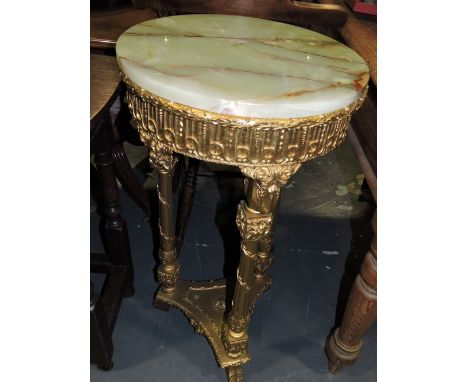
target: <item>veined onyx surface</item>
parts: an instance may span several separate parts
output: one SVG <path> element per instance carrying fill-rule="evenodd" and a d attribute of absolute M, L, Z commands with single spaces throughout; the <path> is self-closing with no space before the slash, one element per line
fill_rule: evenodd
<path fill-rule="evenodd" d="M 326 36 L 306 29 L 267 20 L 238 16 L 216 15 L 182 15 L 150 20 L 134 26 L 122 34 L 117 42 L 117 58 L 122 72 L 131 80 L 144 89 L 165 99 L 206 111 L 245 117 L 272 118 L 288 118 L 314 116 L 334 111 L 350 104 L 361 95 L 369 79 L 369 70 L 363 59 L 348 47 Z"/>

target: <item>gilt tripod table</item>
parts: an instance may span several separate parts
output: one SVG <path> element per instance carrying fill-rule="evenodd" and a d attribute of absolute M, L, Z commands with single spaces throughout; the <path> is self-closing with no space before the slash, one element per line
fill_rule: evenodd
<path fill-rule="evenodd" d="M 248 17 L 220 15 L 183 15 L 150 20 L 130 28 L 121 35 L 117 42 L 116 51 L 122 77 L 128 88 L 127 101 L 142 140 L 149 149 L 151 165 L 157 170 L 160 217 L 160 263 L 157 273 L 160 286 L 154 298 L 157 304 L 176 307 L 186 315 L 197 332 L 204 334 L 212 347 L 219 365 L 225 369 L 229 381 L 243 381 L 243 364 L 249 362 L 248 343 L 248 327 L 255 302 L 270 287 L 271 279 L 267 272 L 272 263 L 273 227 L 281 189 L 298 170 L 303 162 L 328 153 L 343 142 L 351 115 L 362 103 L 366 95 L 369 73 L 367 65 L 357 53 L 333 39 L 309 30 L 281 23 Z M 226 280 L 206 281 L 187 281 L 179 278 L 180 270 L 174 241 L 171 181 L 177 158 L 174 153 L 210 162 L 238 166 L 246 178 L 244 184 L 246 200 L 239 203 L 236 222 L 241 236 L 241 254 L 233 297 L 227 302 Z"/>

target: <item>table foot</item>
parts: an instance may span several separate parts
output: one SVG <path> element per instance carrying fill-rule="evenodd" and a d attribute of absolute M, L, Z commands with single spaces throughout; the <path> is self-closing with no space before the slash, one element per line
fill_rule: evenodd
<path fill-rule="evenodd" d="M 212 348 L 219 366 L 223 368 L 227 368 L 226 372 L 229 381 L 242 381 L 242 370 L 240 366 L 250 361 L 250 357 L 247 349 L 243 350 L 237 357 L 232 357 L 228 355 L 222 339 L 223 327 L 226 321 L 226 279 L 211 281 L 192 281 L 178 280 L 175 291 L 169 293 L 159 289 L 156 294 L 154 304 L 160 304 L 161 303 L 175 307 L 183 312 L 194 328 L 196 332 L 202 334 L 206 337 Z M 252 287 L 252 307 L 261 295 L 267 291 L 271 284 L 271 277 L 267 276 L 263 278 L 255 280 Z"/>
<path fill-rule="evenodd" d="M 353 364 L 356 360 L 360 352 L 362 346 L 362 342 L 355 346 L 351 347 L 344 345 L 339 339 L 338 332 L 339 334 L 339 328 L 336 328 L 326 341 L 325 350 L 328 360 L 328 368 L 331 373 L 334 374 L 340 371 L 345 366 L 349 366 Z"/>

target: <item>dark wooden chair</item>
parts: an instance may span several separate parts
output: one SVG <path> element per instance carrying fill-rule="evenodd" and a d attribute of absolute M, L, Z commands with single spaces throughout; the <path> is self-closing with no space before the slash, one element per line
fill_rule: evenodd
<path fill-rule="evenodd" d="M 90 46 L 92 54 L 103 54 L 111 56 L 115 56 L 115 47 L 116 41 L 122 32 L 134 25 L 143 21 L 157 17 L 157 13 L 150 9 L 137 9 L 130 5 L 119 5 L 112 7 L 107 7 L 101 6 L 96 9 L 91 9 L 90 20 Z M 124 101 L 124 96 L 125 90 L 124 86 L 119 85 L 119 94 L 121 107 L 113 128 L 113 133 L 111 142 L 113 159 L 117 170 L 117 176 L 124 189 L 143 210 L 149 216 L 151 212 L 148 197 L 141 183 L 137 181 L 136 177 L 123 148 L 123 143 L 128 142 L 134 145 L 142 145 L 137 132 L 131 127 L 130 122 L 131 117 Z"/>
<path fill-rule="evenodd" d="M 91 120 L 91 149 L 97 169 L 96 173 L 92 170 L 95 199 L 99 201 L 99 210 L 102 216 L 100 228 L 106 254 L 91 254 L 91 272 L 105 273 L 107 277 L 101 292 L 97 294 L 91 282 L 90 328 L 91 342 L 91 362 L 97 364 L 102 370 L 109 370 L 113 367 L 112 358 L 113 351 L 112 332 L 123 297 L 133 296 L 133 269 L 126 223 L 120 214 L 118 199 L 119 192 L 116 179 L 120 181 L 123 188 L 151 219 L 153 224 L 157 221 L 157 212 L 142 185 L 137 179 L 123 148 L 123 143 L 126 141 L 135 145 L 142 145 L 138 134 L 130 125 L 131 116 L 124 100 L 125 89 L 120 79 L 120 75 L 115 56 L 115 44 L 118 37 L 124 30 L 139 22 L 157 17 L 156 13 L 150 9 L 142 10 L 127 6 L 120 6 L 111 8 L 106 7 L 91 11 Z M 120 96 L 120 108 L 114 123 L 111 122 L 110 108 Z"/>
<path fill-rule="evenodd" d="M 95 54 L 103 54 L 115 56 L 115 45 L 120 34 L 130 27 L 143 21 L 159 17 L 159 13 L 151 8 L 138 9 L 131 5 L 105 6 L 101 5 L 96 9 L 92 9 L 90 17 L 90 44 L 91 52 Z M 157 218 L 150 215 L 155 215 L 157 206 L 149 201 L 147 194 L 143 189 L 142 185 L 137 182 L 123 148 L 123 143 L 126 141 L 134 145 L 142 145 L 138 133 L 131 126 L 129 122 L 131 117 L 124 99 L 125 90 L 123 86 L 120 94 L 121 100 L 121 108 L 113 128 L 112 152 L 118 178 L 125 190 L 132 198 L 152 219 L 152 223 L 157 225 Z M 189 166 L 185 179 L 185 186 L 180 195 L 177 213 L 176 226 L 177 234 L 177 249 L 180 250 L 187 222 L 191 209 L 195 188 L 196 176 L 189 176 L 198 170 L 198 162 L 192 162 Z M 176 184 L 179 177 L 178 175 L 185 167 L 185 161 L 180 161 L 174 178 Z M 153 228 L 153 236 L 158 236 L 157 229 Z M 155 244 L 155 250 L 159 247 Z M 176 190 L 177 186 L 172 188 Z"/>
<path fill-rule="evenodd" d="M 91 91 L 90 126 L 91 150 L 97 170 L 97 179 L 98 183 L 95 194 L 98 204 L 98 210 L 101 216 L 100 232 L 105 250 L 105 254 L 91 254 L 91 271 L 106 274 L 106 278 L 100 294 L 96 292 L 91 284 L 90 326 L 91 346 L 91 362 L 96 364 L 105 371 L 113 367 L 112 360 L 113 348 L 111 335 L 123 297 L 129 297 L 134 294 L 133 279 L 133 268 L 126 222 L 121 215 L 121 208 L 119 204 L 119 192 L 117 184 L 115 166 L 112 153 L 113 132 L 110 111 L 112 105 L 120 94 L 120 77 L 115 58 L 102 55 L 91 55 Z"/>

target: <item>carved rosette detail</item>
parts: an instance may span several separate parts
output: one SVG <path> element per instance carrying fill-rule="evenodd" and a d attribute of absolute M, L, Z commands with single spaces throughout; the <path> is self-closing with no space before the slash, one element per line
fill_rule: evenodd
<path fill-rule="evenodd" d="M 166 174 L 172 173 L 177 163 L 178 157 L 174 156 L 171 150 L 164 146 L 155 142 L 150 142 L 149 147 L 149 157 L 150 163 L 157 171 L 161 173 Z"/>
<path fill-rule="evenodd" d="M 331 113 L 303 118 L 280 118 L 282 119 L 240 117 L 209 112 L 179 104 L 164 99 L 148 92 L 123 76 L 128 89 L 127 99 L 129 108 L 136 122 L 142 140 L 149 148 L 154 142 L 165 147 L 167 151 L 180 153 L 184 155 L 212 162 L 243 166 L 274 166 L 283 164 L 300 163 L 325 154 L 332 150 L 343 142 L 351 115 L 356 110 L 362 105 L 367 93 L 367 88 L 362 92 L 361 96 L 348 106 Z M 159 150 L 152 150 L 155 156 Z"/>

